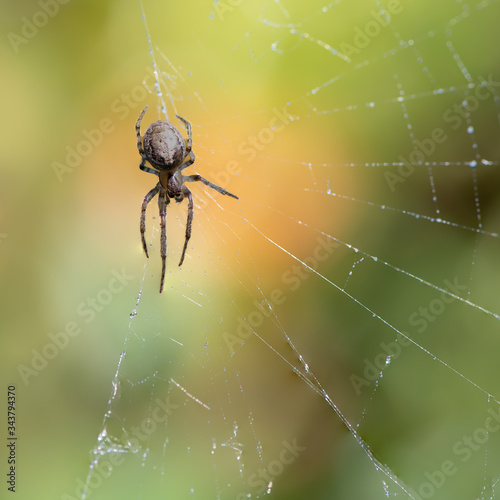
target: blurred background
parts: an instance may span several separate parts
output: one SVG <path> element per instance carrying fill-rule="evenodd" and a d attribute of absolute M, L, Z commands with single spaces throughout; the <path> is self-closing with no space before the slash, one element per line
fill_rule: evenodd
<path fill-rule="evenodd" d="M 2 292 L 2 387 L 17 386 L 18 498 L 102 499 L 181 498 L 379 499 L 384 497 L 454 499 L 493 498 L 500 473 L 498 352 L 499 346 L 500 123 L 498 1 L 364 1 L 233 0 L 172 2 L 151 0 L 140 2 L 40 0 L 1 4 L 2 110 L 0 261 Z M 139 231 L 140 204 L 158 179 L 140 170 L 134 124 L 147 104 L 141 132 L 156 119 L 166 119 L 162 99 L 169 119 L 185 133 L 175 113 L 191 121 L 196 164 L 189 168 L 239 196 L 238 201 L 192 183 L 195 211 L 192 237 L 182 269 L 177 266 L 184 241 L 187 203 L 169 205 L 167 220 L 168 257 L 165 291 L 160 295 L 159 221 L 156 199 L 150 204 L 146 221 L 150 259 L 142 253 Z M 0 420 L 2 435 L 7 427 L 5 395 Z"/>

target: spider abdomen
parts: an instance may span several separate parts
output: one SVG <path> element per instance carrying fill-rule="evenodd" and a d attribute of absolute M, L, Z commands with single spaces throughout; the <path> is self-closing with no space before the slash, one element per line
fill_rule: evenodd
<path fill-rule="evenodd" d="M 186 156 L 186 148 L 184 138 L 178 129 L 173 125 L 166 121 L 156 121 L 149 126 L 144 136 L 144 149 L 148 159 L 160 169 L 169 169 L 174 168 L 180 165 Z"/>

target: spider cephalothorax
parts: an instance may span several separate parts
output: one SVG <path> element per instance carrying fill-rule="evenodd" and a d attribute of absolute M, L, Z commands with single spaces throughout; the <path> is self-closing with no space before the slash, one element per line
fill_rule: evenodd
<path fill-rule="evenodd" d="M 143 171 L 157 175 L 160 179 L 157 184 L 144 198 L 141 209 L 140 228 L 142 245 L 147 257 L 149 257 L 144 234 L 146 209 L 149 202 L 158 194 L 158 201 L 161 224 L 161 246 L 162 272 L 160 288 L 160 294 L 163 290 L 166 262 L 166 207 L 172 197 L 178 202 L 183 201 L 184 197 L 188 197 L 188 214 L 185 237 L 185 241 L 179 265 L 182 265 L 191 233 L 192 222 L 194 213 L 193 206 L 193 200 L 191 192 L 183 182 L 190 182 L 199 181 L 222 194 L 239 199 L 223 188 L 214 184 L 197 174 L 185 176 L 181 173 L 185 168 L 193 164 L 195 160 L 195 156 L 192 150 L 192 138 L 191 123 L 176 114 L 178 119 L 184 123 L 187 133 L 187 139 L 185 140 L 179 130 L 170 122 L 160 120 L 151 124 L 146 131 L 142 141 L 140 130 L 141 121 L 148 107 L 147 105 L 140 115 L 136 123 L 137 146 L 142 159 L 140 167 Z M 147 161 L 151 166 L 146 166 Z"/>

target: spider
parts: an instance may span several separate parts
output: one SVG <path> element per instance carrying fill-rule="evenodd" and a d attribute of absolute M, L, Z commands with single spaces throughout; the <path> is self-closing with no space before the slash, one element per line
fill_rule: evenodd
<path fill-rule="evenodd" d="M 192 132 L 190 122 L 179 116 L 175 115 L 185 126 L 187 133 L 187 140 L 185 140 L 179 130 L 168 121 L 159 120 L 151 124 L 145 132 L 143 140 L 141 140 L 140 124 L 149 106 L 145 106 L 136 123 L 137 146 L 142 159 L 139 168 L 144 171 L 159 176 L 159 181 L 154 188 L 147 193 L 143 200 L 141 208 L 140 229 L 142 244 L 145 254 L 149 258 L 145 237 L 145 219 L 147 206 L 157 194 L 161 225 L 161 249 L 162 269 L 160 294 L 163 290 L 166 264 L 166 207 L 170 202 L 170 198 L 175 198 L 176 202 L 182 202 L 186 196 L 188 200 L 188 212 L 184 245 L 178 266 L 182 265 L 191 234 L 192 222 L 194 214 L 192 193 L 184 183 L 199 181 L 222 194 L 238 199 L 238 197 L 219 186 L 212 183 L 198 174 L 185 176 L 181 172 L 195 162 L 195 156 L 192 150 Z M 152 166 L 147 166 L 146 161 Z"/>

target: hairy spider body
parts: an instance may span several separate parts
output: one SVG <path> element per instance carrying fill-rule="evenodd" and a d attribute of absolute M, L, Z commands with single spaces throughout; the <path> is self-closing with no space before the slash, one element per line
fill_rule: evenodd
<path fill-rule="evenodd" d="M 174 168 L 179 165 L 186 156 L 186 146 L 185 141 L 179 130 L 175 126 L 168 122 L 164 121 L 156 121 L 149 126 L 143 138 L 144 150 L 150 163 L 160 170 L 169 170 Z"/>
<path fill-rule="evenodd" d="M 144 171 L 159 176 L 159 181 L 153 189 L 147 193 L 143 200 L 141 208 L 140 229 L 142 245 L 146 256 L 149 257 L 145 239 L 145 218 L 147 206 L 157 194 L 160 217 L 162 272 L 160 287 L 160 294 L 163 290 L 166 264 L 166 208 L 172 197 L 178 202 L 182 202 L 184 198 L 188 197 L 188 213 L 184 245 L 179 265 L 182 265 L 191 234 L 192 222 L 194 214 L 194 204 L 191 192 L 184 183 L 199 181 L 222 194 L 238 199 L 239 198 L 223 188 L 212 183 L 198 174 L 184 176 L 181 171 L 193 164 L 195 160 L 195 156 L 192 150 L 192 135 L 191 124 L 183 118 L 176 115 L 179 120 L 183 122 L 187 132 L 187 139 L 185 140 L 179 130 L 170 122 L 160 120 L 151 124 L 141 140 L 140 125 L 148 106 L 147 105 L 140 115 L 136 123 L 137 147 L 142 159 L 139 168 Z M 151 166 L 146 166 L 147 161 Z"/>

